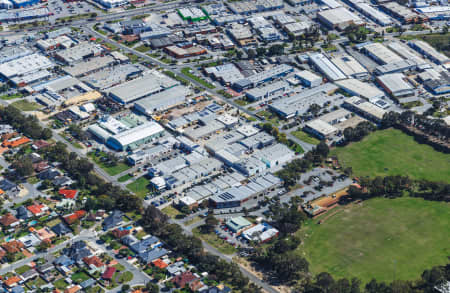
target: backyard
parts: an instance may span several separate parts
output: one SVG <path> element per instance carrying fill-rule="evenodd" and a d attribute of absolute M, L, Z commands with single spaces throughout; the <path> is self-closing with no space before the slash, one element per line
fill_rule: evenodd
<path fill-rule="evenodd" d="M 336 155 L 344 168 L 351 166 L 353 171 L 353 176 L 368 176 L 407 175 L 415 179 L 424 179 L 432 181 L 437 181 L 450 182 L 450 155 L 435 151 L 431 146 L 417 143 L 414 138 L 405 134 L 399 130 L 391 129 L 377 131 L 371 134 L 359 142 L 353 143 L 344 147 L 339 147 L 332 150 L 330 155 Z"/>
<path fill-rule="evenodd" d="M 337 278 L 345 278 L 358 277 L 365 283 L 374 278 L 380 281 L 390 282 L 394 279 L 407 280 L 413 280 L 418 278 L 424 270 L 436 265 L 445 265 L 450 251 L 448 244 L 450 219 L 450 207 L 448 203 L 427 201 L 417 198 L 404 197 L 396 199 L 375 198 L 361 203 L 337 208 L 337 212 L 318 225 L 318 221 L 327 215 L 308 221 L 299 232 L 304 242 L 297 250 L 310 261 L 310 268 L 313 273 L 328 272 Z"/>

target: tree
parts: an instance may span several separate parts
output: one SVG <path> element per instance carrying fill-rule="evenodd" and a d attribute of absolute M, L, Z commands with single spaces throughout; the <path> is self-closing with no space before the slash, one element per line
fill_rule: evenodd
<path fill-rule="evenodd" d="M 258 47 L 257 49 L 256 47 L 257 56 L 260 57 L 264 56 L 266 53 L 266 48 L 264 47 Z"/>
<path fill-rule="evenodd" d="M 321 272 L 323 273 L 319 273 L 316 277 L 316 284 L 321 288 L 322 288 L 324 293 L 332 292 L 333 288 L 334 288 L 335 282 L 333 278 L 330 274 L 326 272 Z"/>
<path fill-rule="evenodd" d="M 130 285 L 126 284 L 123 284 L 121 288 L 121 292 L 125 293 L 129 291 L 131 289 Z"/>
<path fill-rule="evenodd" d="M 202 227 L 203 234 L 204 233 L 210 233 L 214 232 L 215 227 L 217 226 L 219 222 L 215 217 L 213 213 L 208 213 L 208 214 L 205 220 L 205 224 Z"/>
<path fill-rule="evenodd" d="M 160 291 L 159 286 L 157 284 L 150 282 L 149 281 L 146 285 L 146 288 L 149 293 L 159 293 Z"/>
<path fill-rule="evenodd" d="M 168 216 L 152 205 L 149 205 L 146 209 L 142 218 L 142 223 L 144 227 L 153 233 L 157 235 L 159 235 L 167 222 L 168 222 L 169 218 Z"/>
<path fill-rule="evenodd" d="M 321 156 L 321 157 L 326 158 L 328 156 L 329 152 L 329 148 L 327 144 L 323 141 L 321 141 L 317 146 L 315 150 L 315 152 Z"/>
<path fill-rule="evenodd" d="M 287 281 L 291 281 L 299 278 L 302 273 L 307 273 L 309 265 L 307 261 L 296 253 L 292 251 L 290 251 L 282 254 L 275 254 L 270 260 L 273 267 L 277 276 L 280 280 Z"/>
<path fill-rule="evenodd" d="M 257 52 L 253 49 L 248 49 L 247 52 L 248 59 L 252 60 L 257 56 Z"/>
<path fill-rule="evenodd" d="M 310 106 L 308 110 L 310 112 L 315 116 L 318 116 L 316 115 L 320 112 L 321 108 L 318 104 L 315 103 L 311 105 Z"/>
<path fill-rule="evenodd" d="M 24 177 L 32 175 L 34 171 L 32 162 L 30 158 L 28 157 L 24 157 L 20 160 L 16 161 L 12 164 L 12 166 L 16 171 L 19 176 Z"/>
<path fill-rule="evenodd" d="M 236 52 L 236 56 L 239 61 L 242 57 L 243 53 L 241 50 L 237 50 Z"/>
<path fill-rule="evenodd" d="M 283 55 L 284 53 L 284 46 L 281 44 L 276 44 L 269 47 L 268 54 L 268 55 L 272 56 L 277 55 Z"/>

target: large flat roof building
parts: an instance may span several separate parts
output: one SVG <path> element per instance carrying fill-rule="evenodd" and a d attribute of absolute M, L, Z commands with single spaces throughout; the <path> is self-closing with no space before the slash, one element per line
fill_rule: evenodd
<path fill-rule="evenodd" d="M 277 65 L 267 70 L 251 75 L 246 78 L 237 81 L 233 83 L 233 87 L 237 90 L 241 91 L 242 90 L 252 88 L 275 79 L 286 75 L 294 70 L 292 67 L 286 64 L 280 64 L 282 65 Z"/>
<path fill-rule="evenodd" d="M 116 150 L 122 151 L 130 149 L 134 149 L 143 144 L 148 143 L 162 136 L 164 130 L 158 123 L 151 121 L 153 122 L 147 122 L 138 126 L 109 137 L 106 142 L 108 146 Z"/>
<path fill-rule="evenodd" d="M 186 101 L 186 97 L 189 93 L 189 91 L 186 87 L 179 85 L 158 93 L 154 94 L 150 96 L 139 100 L 134 104 L 134 108 L 138 111 L 146 115 L 150 115 L 157 111 L 163 111 L 174 107 Z"/>
<path fill-rule="evenodd" d="M 55 53 L 55 58 L 56 58 L 68 64 L 76 63 L 82 61 L 87 58 L 99 55 L 103 50 L 99 44 L 87 42 L 81 42 L 79 44 L 64 50 L 59 51 Z"/>
<path fill-rule="evenodd" d="M 228 63 L 228 64 L 221 65 L 205 68 L 204 71 L 209 75 L 213 77 L 221 82 L 225 84 L 231 84 L 236 81 L 241 79 L 244 78 L 244 77 L 237 67 L 232 63 Z"/>
<path fill-rule="evenodd" d="M 344 106 L 348 108 L 348 109 L 356 112 L 364 117 L 377 123 L 381 121 L 386 111 L 379 107 L 359 97 L 355 96 L 349 98 L 344 101 Z"/>
<path fill-rule="evenodd" d="M 326 139 L 338 132 L 338 129 L 332 125 L 320 119 L 316 119 L 306 123 L 305 127 L 305 131 L 309 132 L 318 137 L 321 139 Z"/>
<path fill-rule="evenodd" d="M 4 47 L 0 49 L 0 63 L 3 63 L 29 55 L 33 53 L 33 51 L 23 46 L 7 46 L 9 47 Z"/>
<path fill-rule="evenodd" d="M 310 56 L 310 60 L 313 65 L 329 79 L 329 81 L 335 81 L 345 79 L 348 77 L 338 68 L 323 54 L 314 54 Z"/>
<path fill-rule="evenodd" d="M 333 97 L 328 95 L 334 92 L 339 88 L 331 83 L 326 83 L 326 84 L 303 91 L 300 93 L 290 97 L 284 97 L 276 101 L 269 105 L 269 108 L 283 117 L 287 119 L 291 118 L 297 115 L 300 115 L 308 111 L 309 107 L 313 104 L 317 104 L 322 105 L 332 99 Z"/>
<path fill-rule="evenodd" d="M 437 50 L 427 43 L 423 41 L 419 40 L 412 40 L 408 42 L 408 45 L 431 60 L 437 64 L 441 65 L 448 64 L 450 63 L 450 58 L 445 55 L 444 54 L 437 51 Z"/>
<path fill-rule="evenodd" d="M 37 71 L 47 69 L 52 67 L 55 65 L 48 58 L 40 54 L 35 53 L 33 54 L 24 56 L 4 63 L 0 65 L 0 74 L 6 78 L 10 79 L 16 76 L 21 76 L 26 74 L 30 74 Z"/>
<path fill-rule="evenodd" d="M 114 63 L 115 59 L 111 56 L 107 55 L 105 56 L 104 56 L 93 58 L 87 61 L 82 61 L 73 65 L 64 67 L 63 70 L 67 73 L 75 77 L 80 77 L 80 76 L 94 72 L 104 68 Z"/>
<path fill-rule="evenodd" d="M 360 25 L 364 24 L 363 20 L 355 14 L 350 11 L 344 7 L 337 7 L 339 8 L 330 9 L 319 12 L 317 16 L 320 21 L 327 26 L 332 29 L 338 29 L 342 30 L 349 26 L 353 24 Z"/>
<path fill-rule="evenodd" d="M 303 85 L 309 87 L 314 87 L 319 86 L 322 82 L 323 81 L 322 77 L 311 72 L 307 70 L 303 70 L 295 73 L 295 77 L 300 80 Z"/>
<path fill-rule="evenodd" d="M 394 1 L 393 2 L 389 2 L 381 4 L 382 9 L 401 21 L 403 23 L 411 23 L 418 22 L 420 18 L 420 20 L 424 20 L 426 17 L 421 16 L 413 11 L 409 8 L 405 6 L 401 5 Z"/>
<path fill-rule="evenodd" d="M 409 47 L 406 45 L 400 42 L 396 41 L 389 42 L 386 46 L 400 56 L 408 60 L 414 61 L 419 69 L 425 69 L 430 67 L 429 63 L 421 57 Z"/>
<path fill-rule="evenodd" d="M 348 0 L 357 10 L 378 24 L 382 26 L 386 26 L 391 25 L 393 24 L 393 20 L 389 16 L 377 9 L 371 6 L 369 3 L 358 0 Z"/>
<path fill-rule="evenodd" d="M 283 182 L 278 178 L 271 174 L 267 174 L 250 180 L 247 185 L 242 185 L 238 187 L 233 187 L 223 190 L 216 194 L 210 197 L 210 205 L 214 208 L 219 209 L 240 207 L 243 204 L 251 199 L 257 199 L 262 196 L 270 189 L 280 185 Z"/>
<path fill-rule="evenodd" d="M 97 89 L 103 90 L 110 87 L 114 86 L 126 81 L 128 79 L 141 73 L 144 69 L 139 66 L 131 64 L 123 64 L 112 67 L 108 67 L 100 71 L 95 72 L 83 77 L 82 80 L 90 86 Z"/>
<path fill-rule="evenodd" d="M 359 79 L 366 79 L 369 75 L 369 73 L 366 68 L 363 67 L 356 59 L 349 55 L 340 55 L 342 56 L 337 56 L 333 57 L 330 59 L 333 64 L 342 72 L 349 77 Z"/>
<path fill-rule="evenodd" d="M 402 58 L 387 48 L 382 44 L 380 43 L 375 42 L 373 43 L 369 43 L 365 45 L 362 47 L 363 49 L 369 56 L 382 65 L 397 62 L 403 60 L 403 58 Z"/>
<path fill-rule="evenodd" d="M 359 96 L 365 98 L 369 100 L 374 99 L 379 99 L 384 97 L 386 95 L 376 87 L 368 83 L 360 81 L 356 79 L 348 79 L 335 82 L 337 83 L 335 84 L 345 91 L 352 95 Z"/>
<path fill-rule="evenodd" d="M 246 92 L 246 96 L 249 100 L 254 101 L 258 101 L 263 99 L 264 98 L 268 98 L 277 94 L 277 93 L 282 94 L 289 88 L 289 85 L 284 81 L 278 81 L 271 84 L 269 84 L 263 87 L 258 87 L 251 89 Z"/>
<path fill-rule="evenodd" d="M 178 85 L 178 82 L 177 82 L 163 74 L 156 71 L 152 71 L 145 74 L 141 77 L 124 83 L 113 87 L 107 90 L 109 96 L 120 103 L 124 104 L 128 104 L 140 99 L 164 90 L 172 87 Z"/>
<path fill-rule="evenodd" d="M 415 91 L 414 92 L 414 87 L 405 80 L 407 78 L 401 73 L 392 73 L 394 74 L 389 74 L 378 76 L 377 80 L 381 87 L 382 87 L 390 94 L 395 97 L 402 97 L 407 96 L 414 95 Z"/>

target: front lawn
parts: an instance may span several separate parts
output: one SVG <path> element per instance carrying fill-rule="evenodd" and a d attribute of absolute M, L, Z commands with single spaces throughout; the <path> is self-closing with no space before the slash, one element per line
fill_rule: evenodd
<path fill-rule="evenodd" d="M 90 278 L 85 272 L 81 271 L 78 272 L 71 275 L 71 277 L 72 281 L 79 284 L 80 283 L 89 279 Z"/>
<path fill-rule="evenodd" d="M 145 176 L 141 176 L 143 177 L 140 177 L 131 183 L 126 186 L 126 187 L 138 196 L 142 198 L 144 198 L 147 194 L 149 191 L 148 187 L 147 187 L 150 183 L 150 182 Z"/>
<path fill-rule="evenodd" d="M 181 73 L 182 73 L 192 79 L 196 81 L 202 85 L 210 89 L 214 89 L 215 87 L 214 85 L 209 83 L 203 79 L 199 77 L 192 73 L 191 72 L 191 68 L 187 67 L 181 69 Z"/>
<path fill-rule="evenodd" d="M 296 130 L 298 131 L 292 131 L 291 134 L 300 140 L 301 140 L 304 142 L 311 144 L 316 145 L 320 143 L 320 142 L 321 141 L 316 138 L 301 130 Z"/>
<path fill-rule="evenodd" d="M 161 210 L 163 212 L 168 215 L 168 216 L 172 218 L 176 218 L 176 216 L 183 214 L 177 209 L 172 206 L 169 205 Z"/>
<path fill-rule="evenodd" d="M 126 271 L 120 275 L 118 279 L 118 282 L 121 283 L 125 283 L 130 282 L 133 278 L 133 274 L 131 272 L 127 271 Z"/>
<path fill-rule="evenodd" d="M 58 289 L 63 291 L 64 290 L 67 288 L 69 284 L 63 279 L 59 279 L 52 284 Z"/>
<path fill-rule="evenodd" d="M 336 278 L 347 278 L 358 277 L 365 283 L 374 278 L 378 281 L 390 282 L 394 279 L 407 280 L 416 280 L 424 270 L 436 265 L 446 265 L 450 252 L 449 240 L 450 236 L 449 226 L 450 212 L 450 203 L 426 201 L 418 198 L 403 197 L 396 199 L 377 198 L 365 201 L 359 204 L 353 204 L 343 207 L 339 207 L 329 213 L 338 212 L 325 220 L 319 225 L 318 220 L 326 218 L 327 214 L 318 219 L 307 221 L 299 233 L 304 242 L 298 249 L 299 253 L 306 257 L 310 264 L 310 270 L 314 273 L 329 272 Z"/>
<path fill-rule="evenodd" d="M 192 231 L 194 235 L 200 238 L 215 248 L 220 252 L 224 254 L 229 255 L 233 254 L 237 252 L 237 249 L 227 242 L 227 241 L 220 238 L 214 233 L 205 234 L 200 232 L 199 228 L 196 228 L 192 230 Z"/>
<path fill-rule="evenodd" d="M 104 170 L 110 175 L 113 176 L 121 173 L 129 169 L 131 167 L 130 166 L 120 161 L 115 165 L 111 165 L 107 162 L 103 162 L 101 158 L 106 156 L 106 154 L 102 152 L 98 153 L 98 155 L 97 156 L 94 152 L 90 152 L 92 153 L 89 153 L 89 157 L 99 166 Z"/>
<path fill-rule="evenodd" d="M 399 130 L 391 129 L 377 131 L 371 134 L 359 142 L 353 143 L 344 147 L 339 147 L 332 150 L 330 155 L 336 155 L 340 163 L 344 168 L 352 166 L 354 176 L 368 176 L 407 175 L 415 179 L 423 179 L 433 181 L 437 181 L 450 182 L 450 155 L 435 151 L 432 147 L 425 144 L 420 144 L 415 141 L 413 137 L 405 134 Z"/>
<path fill-rule="evenodd" d="M 132 178 L 133 178 L 133 176 L 129 174 L 126 174 L 118 178 L 118 181 L 121 182 L 125 182 Z"/>
<path fill-rule="evenodd" d="M 26 100 L 19 100 L 12 103 L 10 104 L 13 106 L 22 111 L 34 111 L 40 109 L 41 107 L 40 105 L 34 102 L 30 102 Z"/>
<path fill-rule="evenodd" d="M 23 94 L 19 93 L 14 93 L 16 94 L 7 94 L 0 96 L 0 99 L 5 100 L 10 100 L 23 97 Z"/>
<path fill-rule="evenodd" d="M 20 267 L 16 269 L 15 268 L 15 272 L 20 275 L 21 275 L 27 271 L 31 269 L 30 268 L 28 265 L 25 265 Z"/>

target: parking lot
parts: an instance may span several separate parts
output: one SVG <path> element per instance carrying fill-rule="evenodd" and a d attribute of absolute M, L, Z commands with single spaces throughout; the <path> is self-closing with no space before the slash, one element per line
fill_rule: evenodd
<path fill-rule="evenodd" d="M 93 12 L 98 13 L 102 13 L 97 9 L 93 7 L 93 6 L 86 2 L 65 2 L 62 0 L 48 0 L 48 9 L 55 14 L 49 18 L 52 23 L 59 18 L 74 16 L 81 14 L 91 13 Z"/>

